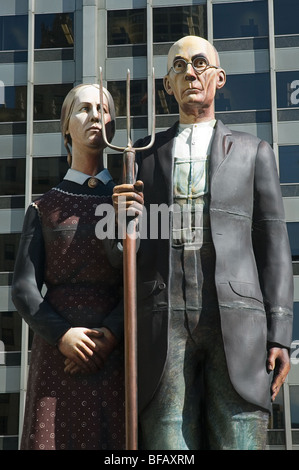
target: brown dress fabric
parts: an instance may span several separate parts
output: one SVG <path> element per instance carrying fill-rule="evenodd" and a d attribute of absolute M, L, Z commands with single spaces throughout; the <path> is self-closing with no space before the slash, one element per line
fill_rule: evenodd
<path fill-rule="evenodd" d="M 21 449 L 52 450 L 79 450 L 124 449 L 125 443 L 123 344 L 122 340 L 110 356 L 103 369 L 92 375 L 80 375 L 72 377 L 64 373 L 64 357 L 55 346 L 49 344 L 39 335 L 35 333 L 31 351 L 28 387 Z M 102 203 L 111 204 L 111 197 L 97 189 L 97 194 L 84 193 L 84 186 L 65 182 L 47 193 L 34 203 L 31 210 L 35 210 L 42 227 L 41 243 L 45 245 L 45 283 L 47 287 L 46 300 L 58 314 L 62 316 L 73 326 L 80 326 L 92 328 L 101 327 L 120 302 L 122 281 L 121 270 L 111 267 L 106 256 L 102 242 L 95 236 L 95 227 L 100 218 L 94 215 L 96 207 Z"/>

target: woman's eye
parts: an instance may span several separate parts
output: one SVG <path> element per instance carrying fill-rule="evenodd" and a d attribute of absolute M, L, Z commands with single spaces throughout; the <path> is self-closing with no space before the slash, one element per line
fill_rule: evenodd
<path fill-rule="evenodd" d="M 103 106 L 103 113 L 106 114 L 109 112 L 107 107 L 105 106 Z M 100 104 L 98 107 L 98 110 L 100 113 L 101 109 Z"/>

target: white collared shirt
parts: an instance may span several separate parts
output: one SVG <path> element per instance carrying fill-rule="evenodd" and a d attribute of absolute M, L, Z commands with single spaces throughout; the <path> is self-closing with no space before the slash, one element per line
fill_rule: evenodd
<path fill-rule="evenodd" d="M 178 128 L 178 132 L 174 144 L 174 154 L 173 197 L 176 204 L 174 211 L 173 238 L 174 245 L 183 245 L 187 248 L 192 249 L 201 245 L 204 235 L 203 231 L 208 229 L 207 216 L 207 196 L 209 192 L 208 181 L 209 161 L 211 146 L 216 120 L 212 120 L 207 122 L 186 125 L 180 124 Z M 193 242 L 196 238 L 197 242 Z"/>
<path fill-rule="evenodd" d="M 78 184 L 83 185 L 86 181 L 87 180 L 92 177 L 91 175 L 88 175 L 77 170 L 70 168 L 67 172 L 64 178 L 64 180 L 66 180 L 74 182 Z M 108 182 L 112 180 L 112 177 L 109 172 L 106 168 L 97 174 L 97 175 L 92 176 L 97 179 L 106 185 Z"/>

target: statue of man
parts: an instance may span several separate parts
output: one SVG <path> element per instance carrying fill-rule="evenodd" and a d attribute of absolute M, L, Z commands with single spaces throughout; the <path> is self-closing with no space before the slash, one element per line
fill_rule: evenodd
<path fill-rule="evenodd" d="M 116 211 L 120 210 L 119 197 L 126 196 L 126 209 L 146 210 L 148 234 L 152 219 L 151 211 L 162 204 L 170 206 L 170 237 L 142 237 L 137 255 L 139 402 L 141 449 L 230 449 L 241 450 L 265 448 L 269 413 L 274 400 L 290 368 L 289 349 L 292 337 L 293 279 L 289 244 L 274 154 L 269 144 L 247 133 L 231 131 L 222 122 L 215 119 L 214 105 L 215 93 L 225 85 L 226 75 L 219 62 L 217 51 L 207 40 L 194 36 L 185 36 L 170 48 L 164 86 L 167 93 L 174 96 L 179 106 L 179 122 L 169 129 L 157 134 L 153 148 L 137 155 L 138 175 L 136 184 L 115 186 L 113 199 Z M 136 147 L 145 145 L 146 139 L 136 143 Z"/>

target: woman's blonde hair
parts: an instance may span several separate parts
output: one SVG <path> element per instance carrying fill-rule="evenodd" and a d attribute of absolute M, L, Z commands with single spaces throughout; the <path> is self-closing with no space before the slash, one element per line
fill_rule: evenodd
<path fill-rule="evenodd" d="M 91 86 L 95 87 L 99 89 L 99 84 L 80 84 L 71 89 L 67 95 L 64 100 L 61 111 L 61 117 L 60 122 L 61 130 L 64 140 L 64 144 L 67 151 L 67 161 L 71 167 L 72 156 L 71 151 L 72 142 L 71 137 L 69 133 L 67 133 L 69 125 L 69 121 L 74 107 L 76 97 L 78 93 L 82 88 Z M 109 111 L 111 118 L 111 137 L 109 138 L 109 142 L 113 139 L 115 132 L 115 108 L 113 99 L 110 93 L 107 89 L 103 87 L 103 91 L 108 101 Z"/>

